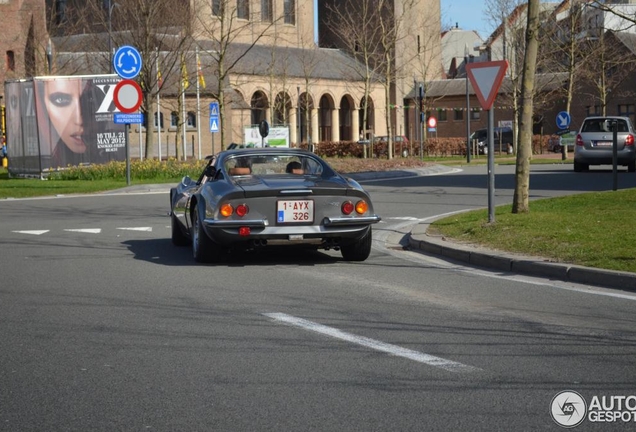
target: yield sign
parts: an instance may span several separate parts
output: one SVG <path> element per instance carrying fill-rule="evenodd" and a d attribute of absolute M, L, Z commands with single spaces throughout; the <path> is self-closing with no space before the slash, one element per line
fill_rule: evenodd
<path fill-rule="evenodd" d="M 507 60 L 499 61 L 472 63 L 466 66 L 467 74 L 474 89 L 481 106 L 485 110 L 490 110 L 493 104 L 495 98 L 503 81 L 508 65 Z"/>

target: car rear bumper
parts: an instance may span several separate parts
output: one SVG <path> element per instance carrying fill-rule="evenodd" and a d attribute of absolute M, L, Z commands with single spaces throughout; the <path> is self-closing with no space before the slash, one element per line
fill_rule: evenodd
<path fill-rule="evenodd" d="M 216 243 L 226 247 L 239 246 L 255 241 L 278 241 L 275 243 L 292 245 L 305 244 L 318 244 L 329 239 L 336 239 L 340 242 L 360 238 L 372 224 L 379 222 L 381 218 L 376 215 L 366 217 L 348 218 L 341 217 L 337 218 L 324 218 L 320 225 L 271 225 L 268 220 L 263 219 L 247 220 L 226 220 L 204 219 L 204 227 L 209 237 Z M 246 236 L 239 235 L 239 229 L 244 227 L 250 228 L 250 234 Z"/>
<path fill-rule="evenodd" d="M 574 162 L 584 164 L 596 165 L 607 164 L 613 164 L 613 152 L 611 148 L 607 149 L 586 149 L 576 145 L 574 152 Z M 636 161 L 636 146 L 627 146 L 617 152 L 617 163 L 620 165 L 626 165 Z"/>

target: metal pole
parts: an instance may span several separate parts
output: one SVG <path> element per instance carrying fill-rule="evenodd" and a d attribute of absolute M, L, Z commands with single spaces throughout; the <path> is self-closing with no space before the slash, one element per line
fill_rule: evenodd
<path fill-rule="evenodd" d="M 492 108 L 488 110 L 488 183 L 488 223 L 495 223 L 494 200 L 495 202 L 495 187 L 494 164 L 494 114 Z"/>
<path fill-rule="evenodd" d="M 130 186 L 131 182 L 130 167 L 130 161 L 129 140 L 129 136 L 130 124 L 127 123 L 125 126 L 125 146 L 126 168 L 126 181 L 128 186 Z"/>
<path fill-rule="evenodd" d="M 471 130 L 470 125 L 470 101 L 469 86 L 469 82 L 468 75 L 466 75 L 466 128 L 467 150 L 467 163 L 471 163 L 471 157 L 470 134 Z M 466 58 L 466 64 L 468 64 L 468 55 Z"/>
<path fill-rule="evenodd" d="M 161 105 L 160 96 L 161 84 L 159 78 L 159 51 L 157 47 L 156 52 L 156 63 L 157 85 L 157 109 L 156 116 L 158 135 L 158 159 L 161 163 L 162 157 L 162 144 L 161 133 L 162 129 L 161 112 Z"/>
<path fill-rule="evenodd" d="M 414 140 L 412 141 L 419 141 L 418 132 L 419 132 L 419 128 L 417 127 L 419 119 L 419 102 L 417 96 L 417 91 L 418 87 L 417 85 L 417 81 L 414 76 L 414 85 L 413 89 L 414 95 L 413 101 L 414 99 L 414 107 L 415 105 L 413 120 L 413 128 Z"/>
<path fill-rule="evenodd" d="M 109 56 L 110 72 L 113 73 L 113 69 L 112 52 L 113 54 L 112 45 L 112 11 L 113 9 L 112 0 L 108 0 L 108 32 L 109 52 Z"/>
<path fill-rule="evenodd" d="M 187 132 L 186 134 L 187 122 L 187 116 L 185 102 L 185 86 L 183 86 L 182 99 L 182 129 L 182 140 L 183 160 L 185 161 L 187 160 L 186 153 L 187 151 L 186 146 Z"/>
<path fill-rule="evenodd" d="M 200 75 L 202 72 L 200 69 L 200 64 L 198 47 L 196 47 L 197 76 L 196 86 L 197 106 L 197 116 L 196 121 L 197 127 L 198 141 L 198 160 L 201 160 L 202 156 L 201 147 L 201 136 L 200 113 Z M 194 153 L 194 146 L 193 148 L 193 155 Z"/>
<path fill-rule="evenodd" d="M 300 147 L 301 139 L 301 131 L 302 133 L 301 124 L 301 120 L 300 99 L 300 86 L 297 86 L 297 121 L 296 119 L 297 125 L 297 147 Z"/>
<path fill-rule="evenodd" d="M 618 153 L 617 145 L 618 147 L 618 122 L 614 120 L 613 125 L 613 146 L 612 144 L 613 150 L 612 154 L 613 170 L 613 191 L 616 191 L 618 188 L 618 171 L 617 167 Z"/>
<path fill-rule="evenodd" d="M 140 161 L 143 160 L 142 141 L 142 125 L 144 124 L 139 124 L 138 134 L 139 138 L 139 159 Z M 150 121 L 151 120 L 147 117 L 146 116 L 146 121 Z M 146 127 L 146 131 L 147 133 L 147 129 Z"/>
<path fill-rule="evenodd" d="M 423 144 L 425 135 L 424 134 L 424 124 L 426 120 L 425 118 L 424 103 L 423 104 L 424 96 L 423 86 L 421 83 L 419 86 L 419 96 L 420 108 L 419 106 L 420 116 L 419 120 L 420 122 L 420 158 L 423 162 L 424 155 L 423 154 Z"/>

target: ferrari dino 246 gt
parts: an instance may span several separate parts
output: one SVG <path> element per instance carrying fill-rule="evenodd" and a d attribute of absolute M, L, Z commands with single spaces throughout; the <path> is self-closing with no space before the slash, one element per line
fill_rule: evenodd
<path fill-rule="evenodd" d="M 372 224 L 379 222 L 381 218 L 375 214 L 369 195 L 357 182 L 336 172 L 322 159 L 313 153 L 298 149 L 278 148 L 225 150 L 211 157 L 203 172 L 197 180 L 185 177 L 179 185 L 170 190 L 172 241 L 175 245 L 183 246 L 191 244 L 195 260 L 201 262 L 216 262 L 227 250 L 248 250 L 278 246 L 303 247 L 328 250 L 340 250 L 344 259 L 350 261 L 365 261 L 370 254 L 372 243 Z"/>

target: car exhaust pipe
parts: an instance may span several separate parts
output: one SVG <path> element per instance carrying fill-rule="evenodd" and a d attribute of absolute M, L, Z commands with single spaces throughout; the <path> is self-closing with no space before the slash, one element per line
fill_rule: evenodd
<path fill-rule="evenodd" d="M 326 250 L 334 249 L 335 250 L 339 250 L 339 239 L 329 238 L 328 238 L 324 240 L 323 241 L 322 247 Z"/>
<path fill-rule="evenodd" d="M 254 248 L 263 247 L 267 245 L 267 240 L 265 239 L 255 239 L 252 241 Z"/>

